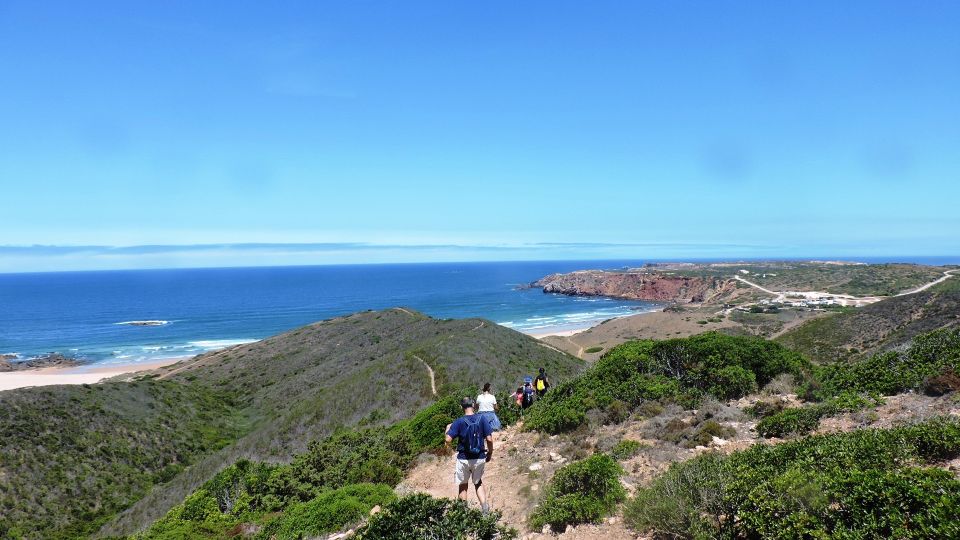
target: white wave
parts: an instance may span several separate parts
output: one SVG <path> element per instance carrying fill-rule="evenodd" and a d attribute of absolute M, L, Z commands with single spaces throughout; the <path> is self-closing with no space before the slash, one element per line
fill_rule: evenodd
<path fill-rule="evenodd" d="M 114 323 L 112 324 L 118 325 L 141 326 L 164 326 L 172 323 L 171 321 L 163 320 L 134 320 L 130 321 L 126 321 Z"/>

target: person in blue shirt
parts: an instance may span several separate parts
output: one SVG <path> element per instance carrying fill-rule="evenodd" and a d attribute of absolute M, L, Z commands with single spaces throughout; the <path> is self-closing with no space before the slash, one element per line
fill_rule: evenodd
<path fill-rule="evenodd" d="M 455 480 L 458 485 L 458 498 L 467 501 L 470 481 L 474 483 L 478 500 L 484 513 L 490 512 L 486 496 L 486 492 L 482 484 L 482 478 L 485 464 L 492 459 L 493 449 L 493 438 L 490 424 L 474 413 L 475 406 L 474 399 L 465 396 L 460 403 L 465 414 L 447 426 L 445 440 L 448 448 L 454 439 L 457 439 L 457 458 L 455 468 Z"/>

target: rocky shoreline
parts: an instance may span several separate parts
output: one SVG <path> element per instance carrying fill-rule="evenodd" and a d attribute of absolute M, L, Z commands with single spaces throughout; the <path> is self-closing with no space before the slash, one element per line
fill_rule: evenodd
<path fill-rule="evenodd" d="M 41 357 L 20 361 L 16 360 L 17 355 L 7 354 L 0 355 L 0 372 L 7 372 L 33 370 L 54 367 L 73 367 L 83 364 L 84 362 L 75 358 L 68 357 L 58 353 L 53 353 Z"/>
<path fill-rule="evenodd" d="M 738 287 L 734 279 L 709 276 L 680 276 L 641 271 L 618 271 L 584 270 L 574 272 L 549 275 L 533 283 L 533 287 L 541 288 L 545 293 L 553 293 L 574 296 L 600 296 L 632 300 L 677 303 L 707 303 L 716 302 L 732 293 Z"/>

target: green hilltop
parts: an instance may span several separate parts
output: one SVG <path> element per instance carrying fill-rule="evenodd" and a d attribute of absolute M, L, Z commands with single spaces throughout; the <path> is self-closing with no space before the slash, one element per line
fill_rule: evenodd
<path fill-rule="evenodd" d="M 391 425 L 418 412 L 440 396 L 458 388 L 477 388 L 486 381 L 503 391 L 541 366 L 559 378 L 570 377 L 582 367 L 582 362 L 524 335 L 481 319 L 437 320 L 414 311 L 399 309 L 359 313 L 313 324 L 262 341 L 196 357 L 126 382 L 22 389 L 0 393 L 0 536 L 18 538 L 77 538 L 93 534 L 128 535 L 155 520 L 222 469 L 242 459 L 273 463 L 286 462 L 308 450 L 309 444 L 345 427 Z"/>

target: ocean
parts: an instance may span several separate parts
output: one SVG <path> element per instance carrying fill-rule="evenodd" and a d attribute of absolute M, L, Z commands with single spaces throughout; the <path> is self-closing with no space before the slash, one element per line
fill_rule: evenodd
<path fill-rule="evenodd" d="M 440 318 L 482 317 L 529 334 L 585 328 L 606 319 L 658 309 L 657 304 L 597 298 L 578 298 L 543 293 L 540 289 L 518 288 L 548 274 L 588 268 L 618 268 L 643 264 L 639 261 L 524 262 L 358 265 L 299 267 L 151 270 L 14 274 L 0 274 L 0 354 L 13 353 L 24 359 L 55 352 L 103 364 L 126 364 L 195 354 L 267 337 L 313 322 L 358 311 L 403 306 Z"/>
<path fill-rule="evenodd" d="M 525 333 L 538 334 L 586 328 L 607 319 L 660 309 L 654 303 L 548 294 L 522 286 L 551 273 L 600 268 L 611 269 L 640 266 L 644 260 L 355 265 L 208 269 L 189 269 L 0 274 L 0 354 L 16 354 L 20 360 L 56 352 L 101 364 L 126 364 L 191 355 L 256 340 L 320 320 L 364 310 L 404 306 L 440 318 L 482 317 Z M 909 262 L 940 265 L 960 263 L 960 257 L 888 257 L 884 258 L 842 258 L 864 262 Z"/>

